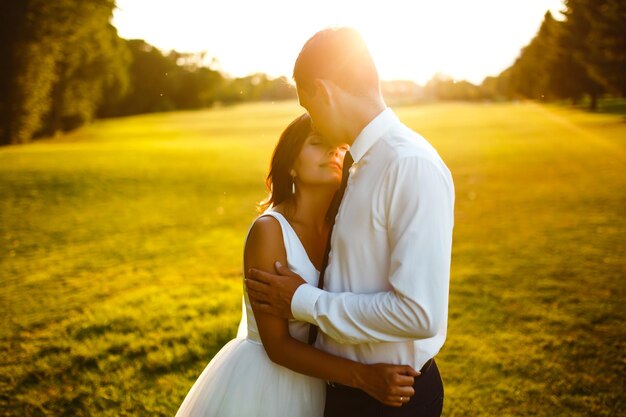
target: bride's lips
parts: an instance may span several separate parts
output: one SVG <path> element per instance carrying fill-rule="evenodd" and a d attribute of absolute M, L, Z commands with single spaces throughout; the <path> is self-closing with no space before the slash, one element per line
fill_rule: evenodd
<path fill-rule="evenodd" d="M 322 165 L 322 166 L 327 167 L 333 167 L 339 169 L 337 170 L 341 170 L 342 169 L 341 165 L 338 162 L 333 161 L 323 164 Z"/>

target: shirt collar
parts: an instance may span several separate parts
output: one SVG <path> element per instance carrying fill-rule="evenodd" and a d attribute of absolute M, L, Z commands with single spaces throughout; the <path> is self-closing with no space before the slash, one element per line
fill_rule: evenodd
<path fill-rule="evenodd" d="M 359 134 L 351 146 L 349 151 L 355 163 L 357 163 L 387 130 L 392 127 L 394 123 L 399 123 L 399 120 L 391 108 L 386 108 L 366 125 Z"/>

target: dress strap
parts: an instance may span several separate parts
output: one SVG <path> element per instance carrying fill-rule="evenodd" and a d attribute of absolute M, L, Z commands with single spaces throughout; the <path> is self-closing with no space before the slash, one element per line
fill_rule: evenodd
<path fill-rule="evenodd" d="M 319 272 L 311 261 L 305 248 L 299 237 L 287 219 L 281 213 L 267 209 L 258 218 L 268 215 L 273 217 L 279 221 L 281 228 L 287 261 L 293 267 L 302 266 L 308 264 L 318 276 Z M 248 232 L 248 236 L 252 227 L 252 225 Z"/>

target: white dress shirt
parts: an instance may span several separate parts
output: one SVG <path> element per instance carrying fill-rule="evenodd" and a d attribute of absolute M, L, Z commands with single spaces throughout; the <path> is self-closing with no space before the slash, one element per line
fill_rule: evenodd
<path fill-rule="evenodd" d="M 320 330 L 315 346 L 332 354 L 364 363 L 387 363 L 411 365 L 417 370 L 438 353 L 446 338 L 452 238 L 454 219 L 454 187 L 451 173 L 434 148 L 422 136 L 406 127 L 388 107 L 372 120 L 359 134 L 350 149 L 354 164 L 350 170 L 348 185 L 339 209 L 331 239 L 331 247 L 323 291 L 308 284 L 300 285 L 293 297 L 291 307 L 295 319 L 317 324 Z"/>

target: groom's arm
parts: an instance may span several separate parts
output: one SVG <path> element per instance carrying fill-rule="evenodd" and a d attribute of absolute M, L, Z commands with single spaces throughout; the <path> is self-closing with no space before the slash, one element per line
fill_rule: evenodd
<path fill-rule="evenodd" d="M 297 319 L 317 324 L 324 333 L 342 343 L 389 342 L 428 338 L 434 336 L 445 321 L 447 315 L 453 222 L 454 188 L 449 172 L 444 166 L 423 157 L 411 156 L 395 161 L 386 173 L 385 196 L 385 208 L 391 255 L 388 280 L 393 290 L 370 294 L 330 293 L 309 285 L 300 286 L 294 294 L 291 304 L 292 314 Z"/>
<path fill-rule="evenodd" d="M 331 293 L 306 284 L 293 288 L 290 309 L 296 319 L 317 324 L 324 333 L 342 343 L 391 342 L 428 338 L 436 334 L 445 321 L 447 313 L 453 220 L 454 188 L 448 169 L 422 157 L 406 157 L 395 162 L 386 175 L 385 194 L 386 214 L 391 254 L 388 280 L 393 290 L 373 294 Z"/>

